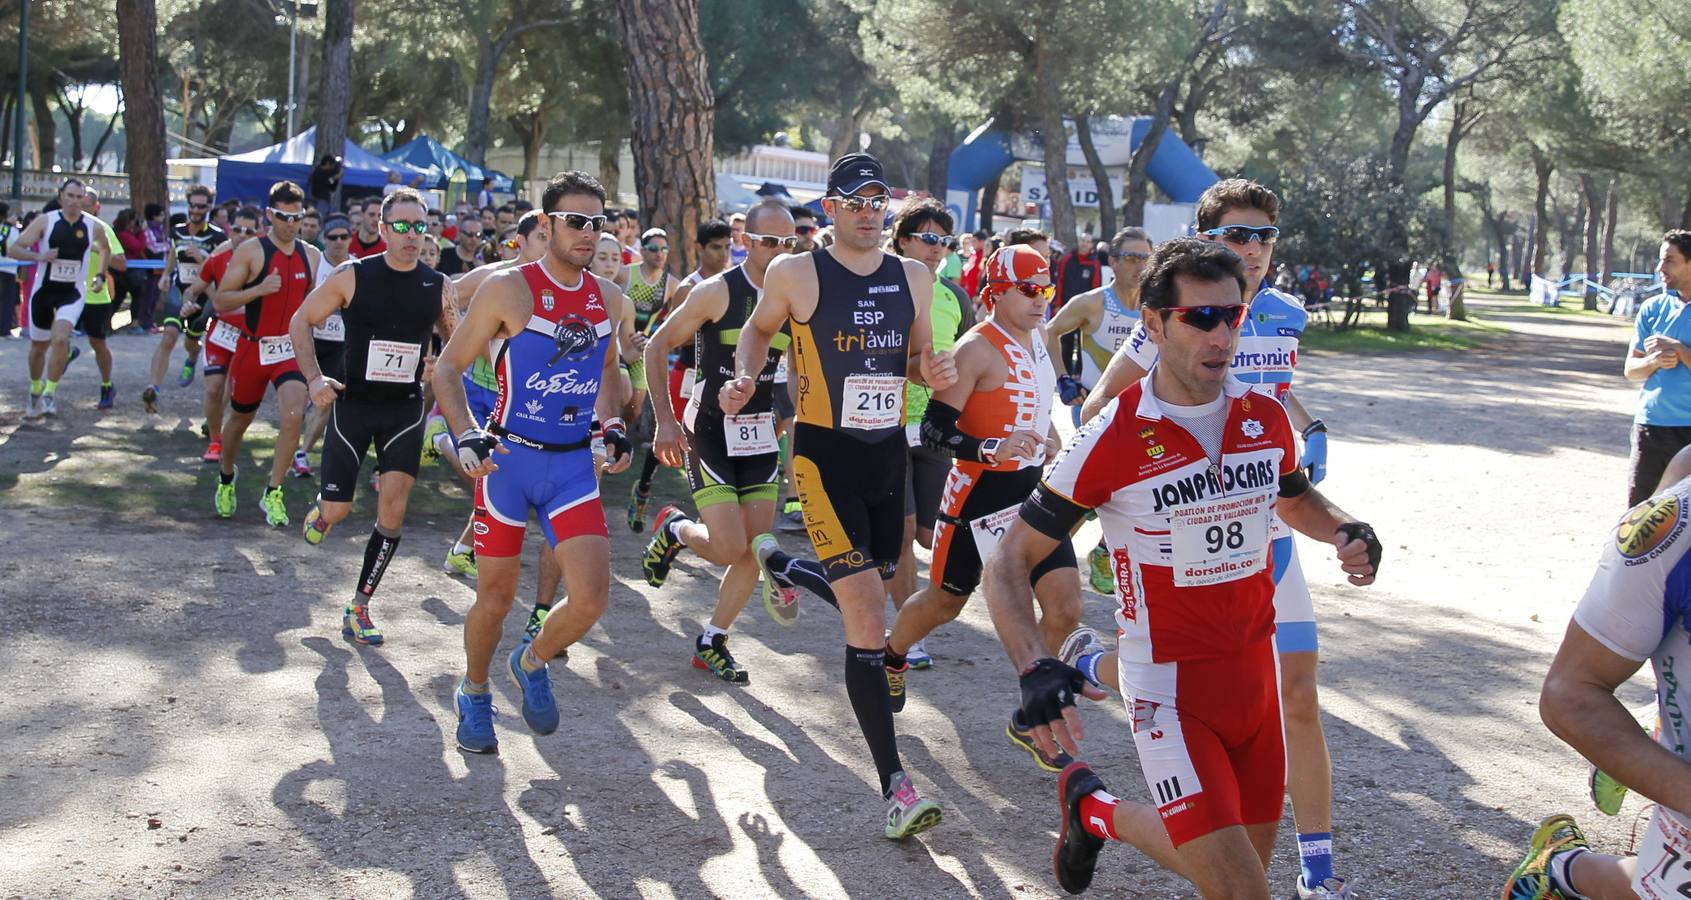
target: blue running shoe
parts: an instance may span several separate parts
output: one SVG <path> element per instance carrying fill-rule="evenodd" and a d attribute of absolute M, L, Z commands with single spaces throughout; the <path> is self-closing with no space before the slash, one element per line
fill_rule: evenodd
<path fill-rule="evenodd" d="M 498 744 L 493 725 L 492 693 L 466 694 L 461 683 L 455 691 L 457 713 L 459 721 L 456 732 L 456 740 L 460 749 L 473 753 L 497 754 Z"/>
<path fill-rule="evenodd" d="M 559 727 L 559 715 L 553 697 L 548 668 L 544 666 L 533 672 L 526 672 L 521 665 L 521 658 L 527 647 L 520 646 L 508 657 L 508 668 L 522 695 L 522 714 L 525 721 L 534 732 L 541 735 L 550 734 Z"/>
<path fill-rule="evenodd" d="M 179 374 L 178 383 L 180 387 L 186 387 L 190 385 L 194 378 L 197 362 L 197 358 L 191 355 L 186 358 L 183 366 Z"/>

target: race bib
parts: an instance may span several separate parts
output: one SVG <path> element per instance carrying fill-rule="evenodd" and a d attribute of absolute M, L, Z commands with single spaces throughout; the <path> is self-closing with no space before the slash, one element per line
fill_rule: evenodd
<path fill-rule="evenodd" d="M 910 422 L 905 425 L 905 433 L 907 445 L 912 448 L 920 447 L 922 443 L 920 435 L 920 422 Z"/>
<path fill-rule="evenodd" d="M 1666 900 L 1691 896 L 1691 832 L 1663 809 L 1658 807 L 1639 848 L 1632 888 L 1641 900 Z"/>
<path fill-rule="evenodd" d="M 784 353 L 780 358 L 776 369 L 773 376 L 773 380 L 775 384 L 783 384 L 787 383 L 789 379 L 788 366 L 788 357 Z"/>
<path fill-rule="evenodd" d="M 776 438 L 772 412 L 749 415 L 724 415 L 725 438 L 727 453 L 730 457 L 740 457 L 764 455 L 777 452 L 779 448 Z"/>
<path fill-rule="evenodd" d="M 679 390 L 679 396 L 685 400 L 692 398 L 695 389 L 697 373 L 693 367 L 683 368 Z"/>
<path fill-rule="evenodd" d="M 48 275 L 49 281 L 63 283 L 75 283 L 80 280 L 81 268 L 80 261 L 72 259 L 55 259 L 50 261 Z"/>
<path fill-rule="evenodd" d="M 1274 493 L 1265 491 L 1173 507 L 1170 512 L 1173 582 L 1182 588 L 1211 585 L 1240 579 L 1267 569 L 1268 528 L 1275 497 Z"/>
<path fill-rule="evenodd" d="M 295 355 L 290 336 L 285 335 L 267 336 L 258 338 L 259 348 L 259 360 L 261 365 L 267 366 L 293 359 Z"/>
<path fill-rule="evenodd" d="M 978 555 L 983 565 L 990 556 L 1019 513 L 1020 504 L 971 520 L 970 530 L 976 546 Z"/>
<path fill-rule="evenodd" d="M 212 329 L 207 339 L 213 345 L 232 352 L 236 350 L 240 334 L 240 329 L 228 321 L 221 319 L 214 320 Z"/>
<path fill-rule="evenodd" d="M 191 284 L 196 281 L 199 270 L 199 264 L 190 262 L 179 262 L 177 266 L 177 279 L 180 284 L 187 285 Z"/>
<path fill-rule="evenodd" d="M 332 315 L 321 324 L 313 327 L 313 337 L 319 340 L 335 342 L 345 342 L 345 327 L 344 322 L 340 314 L 336 313 Z"/>
<path fill-rule="evenodd" d="M 902 376 L 857 374 L 845 378 L 841 417 L 841 427 L 868 430 L 875 430 L 900 426 L 903 408 L 902 403 L 905 380 Z"/>
<path fill-rule="evenodd" d="M 379 340 L 370 340 L 368 347 L 365 376 L 366 380 L 393 383 L 410 383 L 415 381 L 418 363 L 421 356 L 421 344 Z"/>

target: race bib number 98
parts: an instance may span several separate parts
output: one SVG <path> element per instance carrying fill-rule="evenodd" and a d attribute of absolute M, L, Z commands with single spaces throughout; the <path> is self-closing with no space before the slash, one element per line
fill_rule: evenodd
<path fill-rule="evenodd" d="M 265 336 L 259 338 L 259 360 L 261 365 L 267 366 L 293 359 L 295 355 L 290 336 Z"/>
<path fill-rule="evenodd" d="M 415 380 L 421 353 L 421 344 L 380 340 L 369 341 L 365 376 L 367 380 L 391 383 L 408 383 Z"/>
<path fill-rule="evenodd" d="M 729 415 L 724 417 L 726 452 L 731 457 L 744 457 L 777 453 L 779 448 L 775 434 L 772 412 L 749 415 Z"/>
<path fill-rule="evenodd" d="M 841 427 L 868 430 L 896 427 L 901 424 L 903 408 L 902 404 L 905 378 L 894 375 L 873 375 L 857 374 L 845 378 L 841 417 Z"/>
<path fill-rule="evenodd" d="M 1174 584 L 1184 587 L 1211 585 L 1241 579 L 1267 568 L 1268 525 L 1275 497 L 1272 492 L 1258 492 L 1173 507 L 1170 512 L 1171 547 Z"/>
<path fill-rule="evenodd" d="M 1675 898 L 1691 897 L 1691 832 L 1658 806 L 1640 847 L 1632 887 L 1641 900 L 1668 900 Z"/>

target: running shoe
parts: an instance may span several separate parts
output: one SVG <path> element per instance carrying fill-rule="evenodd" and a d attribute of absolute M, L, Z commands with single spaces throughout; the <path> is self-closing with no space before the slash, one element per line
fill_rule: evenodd
<path fill-rule="evenodd" d="M 308 544 L 315 546 L 320 545 L 331 529 L 333 525 L 322 517 L 319 502 L 314 502 L 305 515 L 303 530 L 303 537 Z"/>
<path fill-rule="evenodd" d="M 1565 814 L 1555 814 L 1544 819 L 1532 835 L 1527 855 L 1516 868 L 1503 888 L 1502 900 L 1561 900 L 1563 895 L 1553 887 L 1548 870 L 1550 858 L 1560 851 L 1589 847 L 1583 832 L 1571 817 Z"/>
<path fill-rule="evenodd" d="M 670 523 L 686 517 L 679 509 L 673 506 L 665 506 L 660 513 L 653 529 L 653 535 L 646 548 L 642 561 L 642 569 L 648 584 L 654 587 L 661 587 L 667 578 L 671 565 L 683 546 L 680 540 L 671 533 Z"/>
<path fill-rule="evenodd" d="M 779 529 L 785 531 L 794 531 L 801 532 L 805 530 L 802 508 L 796 505 L 791 505 L 780 514 Z"/>
<path fill-rule="evenodd" d="M 374 646 L 381 645 L 384 641 L 383 634 L 370 618 L 367 605 L 363 604 L 355 604 L 346 606 L 343 615 L 342 636 L 358 644 Z"/>
<path fill-rule="evenodd" d="M 115 398 L 115 386 L 103 384 L 100 389 L 100 394 L 97 409 L 102 410 L 108 410 L 114 408 Z"/>
<path fill-rule="evenodd" d="M 1081 816 L 1082 799 L 1096 791 L 1105 789 L 1102 780 L 1083 762 L 1072 762 L 1061 771 L 1057 787 L 1062 813 L 1058 838 L 1053 855 L 1053 871 L 1060 887 L 1070 894 L 1080 894 L 1088 888 L 1093 879 L 1097 858 L 1106 841 L 1085 830 Z"/>
<path fill-rule="evenodd" d="M 228 519 L 233 517 L 236 505 L 236 492 L 233 479 L 228 483 L 218 483 L 214 497 L 214 508 L 219 518 Z"/>
<path fill-rule="evenodd" d="M 890 839 L 901 840 L 932 828 L 940 823 L 943 813 L 937 802 L 919 797 L 913 783 L 903 771 L 893 773 L 886 817 L 885 836 Z"/>
<path fill-rule="evenodd" d="M 145 411 L 149 413 L 158 413 L 156 402 L 158 397 L 158 389 L 156 385 L 148 385 L 141 394 L 141 398 Z"/>
<path fill-rule="evenodd" d="M 25 412 L 23 418 L 27 421 L 36 420 L 42 418 L 44 414 L 41 408 L 41 403 L 42 395 L 37 393 L 29 394 Z"/>
<path fill-rule="evenodd" d="M 1084 625 L 1077 628 L 1066 637 L 1059 651 L 1058 657 L 1063 663 L 1078 668 L 1078 661 L 1085 656 L 1104 653 L 1108 650 L 1103 644 L 1099 635 L 1094 629 Z M 1093 685 L 1101 687 L 1100 683 L 1094 679 L 1087 678 Z M 1082 669 L 1083 676 L 1086 671 Z"/>
<path fill-rule="evenodd" d="M 1608 816 L 1618 815 L 1629 789 L 1611 776 L 1592 765 L 1588 781 L 1592 801 L 1599 811 Z"/>
<path fill-rule="evenodd" d="M 909 669 L 908 659 L 904 665 L 896 668 L 889 665 L 885 667 L 885 675 L 893 712 L 900 713 L 904 709 L 906 700 L 906 675 Z"/>
<path fill-rule="evenodd" d="M 180 370 L 178 383 L 180 387 L 186 387 L 190 385 L 194 378 L 197 361 L 195 356 L 191 355 L 186 358 L 181 370 Z"/>
<path fill-rule="evenodd" d="M 494 754 L 498 753 L 498 743 L 493 726 L 492 693 L 467 694 L 460 683 L 455 692 L 458 721 L 456 740 L 460 749 L 471 753 Z"/>
<path fill-rule="evenodd" d="M 790 627 L 795 623 L 799 613 L 797 588 L 778 579 L 769 567 L 769 557 L 780 548 L 772 534 L 764 533 L 754 538 L 755 554 L 762 576 L 762 597 L 766 611 L 777 624 Z"/>
<path fill-rule="evenodd" d="M 508 658 L 508 670 L 522 694 L 522 714 L 525 721 L 534 732 L 541 735 L 549 734 L 555 731 L 559 724 L 559 715 L 553 696 L 548 667 L 544 665 L 533 672 L 527 672 L 522 668 L 521 660 L 528 647 L 518 646 Z"/>
<path fill-rule="evenodd" d="M 444 418 L 440 416 L 434 416 L 429 419 L 424 435 L 424 458 L 432 460 L 437 459 L 442 455 L 437 441 L 448 434 L 449 428 Z"/>
<path fill-rule="evenodd" d="M 1297 900 L 1352 900 L 1355 896 L 1353 888 L 1347 880 L 1336 876 L 1325 879 L 1319 884 L 1312 887 L 1307 885 L 1301 873 L 1297 881 Z"/>
<path fill-rule="evenodd" d="M 45 393 L 41 396 L 40 407 L 40 414 L 44 417 L 56 417 L 58 413 L 55 393 Z"/>
<path fill-rule="evenodd" d="M 696 641 L 692 664 L 696 668 L 703 670 L 729 683 L 743 685 L 749 683 L 749 674 L 733 657 L 726 647 L 726 634 L 716 634 L 707 644 L 702 635 Z"/>
<path fill-rule="evenodd" d="M 524 632 L 521 642 L 524 646 L 531 644 L 536 640 L 550 612 L 549 608 L 537 607 L 532 609 L 528 620 L 524 628 Z M 567 647 L 552 656 L 550 660 L 567 661 L 569 656 Z"/>
<path fill-rule="evenodd" d="M 476 578 L 478 574 L 475 552 L 471 549 L 459 553 L 455 548 L 450 550 L 443 564 L 443 568 L 448 574 L 457 573 L 469 578 Z"/>
<path fill-rule="evenodd" d="M 82 349 L 78 346 L 72 346 L 69 351 L 66 362 L 67 367 L 82 355 Z"/>
<path fill-rule="evenodd" d="M 292 475 L 297 479 L 304 479 L 311 478 L 313 474 L 307 455 L 304 451 L 295 451 L 291 466 Z"/>
<path fill-rule="evenodd" d="M 908 667 L 913 670 L 923 670 L 931 668 L 933 664 L 933 657 L 925 648 L 925 640 L 914 643 L 905 655 Z"/>
<path fill-rule="evenodd" d="M 220 438 L 214 438 L 209 441 L 206 451 L 202 456 L 202 461 L 208 463 L 216 463 L 221 461 L 222 451 L 222 444 Z"/>
<path fill-rule="evenodd" d="M 1112 595 L 1115 587 L 1113 568 L 1110 555 L 1106 546 L 1101 542 L 1089 553 L 1090 585 L 1095 592 L 1106 595 Z"/>
<path fill-rule="evenodd" d="M 261 497 L 261 508 L 265 514 L 266 523 L 274 527 L 286 527 L 289 522 L 281 486 L 277 485 L 266 490 Z"/>
<path fill-rule="evenodd" d="M 631 492 L 630 500 L 627 510 L 627 525 L 633 533 L 640 533 L 644 528 L 644 512 L 650 496 L 649 491 L 642 493 L 636 483 Z"/>
<path fill-rule="evenodd" d="M 1034 737 L 1032 730 L 1023 726 L 1020 712 L 1018 708 L 1012 715 L 1006 726 L 1006 734 L 1014 744 L 1030 754 L 1039 768 L 1046 772 L 1060 773 L 1075 760 L 1059 746 L 1053 756 L 1047 756 L 1040 748 Z"/>

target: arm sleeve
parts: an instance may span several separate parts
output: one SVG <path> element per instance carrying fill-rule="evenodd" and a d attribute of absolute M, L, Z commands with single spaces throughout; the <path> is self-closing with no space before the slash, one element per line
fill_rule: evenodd
<path fill-rule="evenodd" d="M 1121 459 L 1121 448 L 1112 424 L 1120 407 L 1120 398 L 1116 398 L 1072 436 L 1033 493 L 1022 505 L 1020 516 L 1041 534 L 1064 540 L 1075 530 L 1089 511 L 1103 505 L 1124 482 L 1123 473 L 1127 467 L 1115 464 Z"/>

